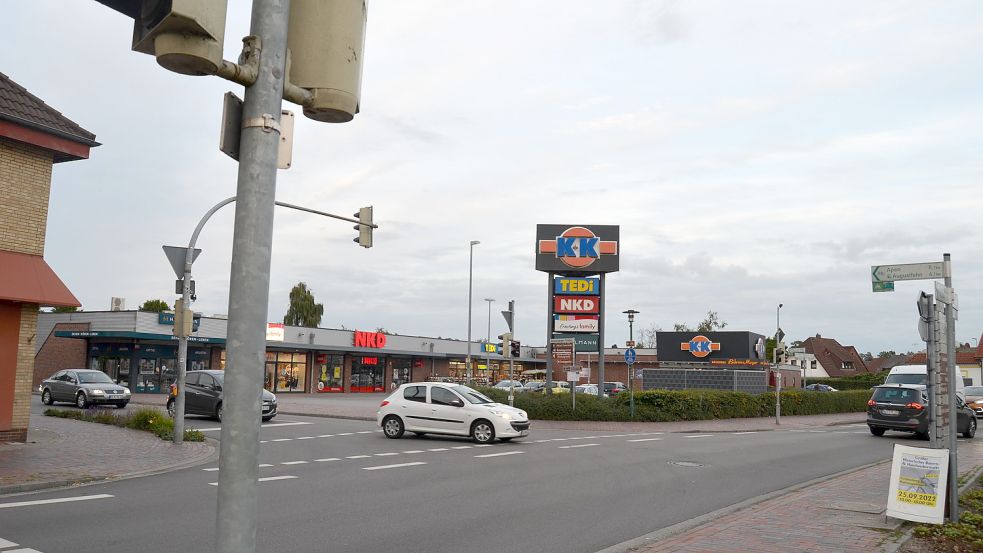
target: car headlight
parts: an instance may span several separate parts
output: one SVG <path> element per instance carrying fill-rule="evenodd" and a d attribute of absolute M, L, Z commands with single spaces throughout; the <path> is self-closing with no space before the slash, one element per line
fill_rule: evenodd
<path fill-rule="evenodd" d="M 94 389 L 90 392 L 94 395 L 104 395 L 104 391 L 100 389 Z"/>
<path fill-rule="evenodd" d="M 506 420 L 510 420 L 513 418 L 511 413 L 500 411 L 495 410 L 491 410 L 490 413 L 494 415 L 502 418 Z"/>
<path fill-rule="evenodd" d="M 129 389 L 125 387 L 123 391 L 125 395 L 130 395 L 131 393 Z"/>

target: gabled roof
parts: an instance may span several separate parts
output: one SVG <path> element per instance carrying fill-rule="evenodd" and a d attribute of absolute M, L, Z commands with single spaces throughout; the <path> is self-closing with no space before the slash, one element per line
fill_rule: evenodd
<path fill-rule="evenodd" d="M 865 373 L 869 371 L 864 361 L 853 346 L 844 346 L 834 339 L 825 338 L 819 335 L 805 339 L 802 346 L 807 353 L 813 354 L 826 371 L 831 377 L 848 376 Z M 843 370 L 843 362 L 851 362 L 854 370 Z"/>
<path fill-rule="evenodd" d="M 101 145 L 95 139 L 95 135 L 78 125 L 10 79 L 7 75 L 0 73 L 0 136 L 32 144 L 52 151 L 55 155 L 55 162 L 86 158 L 89 148 Z M 38 139 L 39 133 L 58 139 L 53 142 Z"/>
<path fill-rule="evenodd" d="M 976 352 L 972 351 L 965 351 L 963 352 L 956 352 L 956 365 L 971 365 L 980 363 Z M 923 352 L 920 352 L 913 355 L 907 363 L 910 364 L 927 364 L 927 354 Z"/>

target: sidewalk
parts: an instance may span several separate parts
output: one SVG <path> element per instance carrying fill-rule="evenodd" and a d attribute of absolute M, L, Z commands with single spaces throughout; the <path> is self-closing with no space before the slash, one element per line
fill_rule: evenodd
<path fill-rule="evenodd" d="M 185 442 L 179 446 L 146 432 L 106 425 L 32 414 L 26 443 L 0 444 L 0 496 L 10 494 L 104 480 L 125 478 L 160 473 L 202 463 L 217 456 L 217 448 L 210 442 Z"/>

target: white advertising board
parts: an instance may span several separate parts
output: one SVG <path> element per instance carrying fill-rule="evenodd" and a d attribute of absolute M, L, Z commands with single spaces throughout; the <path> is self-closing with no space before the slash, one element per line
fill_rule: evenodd
<path fill-rule="evenodd" d="M 599 322 L 597 319 L 574 319 L 570 320 L 556 319 L 554 322 L 554 332 L 598 332 Z"/>
<path fill-rule="evenodd" d="M 267 323 L 266 340 L 269 341 L 284 341 L 285 337 L 284 330 L 284 323 Z"/>
<path fill-rule="evenodd" d="M 934 449 L 905 446 L 895 444 L 886 514 L 891 517 L 923 523 L 943 524 L 948 466 L 948 449 Z"/>

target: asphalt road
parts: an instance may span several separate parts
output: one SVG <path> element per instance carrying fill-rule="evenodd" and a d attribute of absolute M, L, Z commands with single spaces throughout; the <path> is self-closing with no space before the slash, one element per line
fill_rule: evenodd
<path fill-rule="evenodd" d="M 464 551 L 590 553 L 764 493 L 890 457 L 894 442 L 910 442 L 906 435 L 873 438 L 864 425 L 746 433 L 680 434 L 626 434 L 565 430 L 537 431 L 534 426 L 528 439 L 479 447 L 463 438 L 412 437 L 388 441 L 371 422 L 282 415 L 264 425 L 261 433 L 259 551 L 298 552 L 398 552 L 457 553 Z M 155 476 L 7 498 L 0 502 L 0 552 L 6 540 L 43 553 L 93 551 L 140 553 L 214 550 L 218 464 Z M 220 425 L 214 421 L 189 417 L 189 425 L 218 438 Z M 20 502 L 98 496 L 71 502 L 15 505 Z"/>

